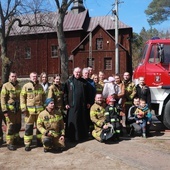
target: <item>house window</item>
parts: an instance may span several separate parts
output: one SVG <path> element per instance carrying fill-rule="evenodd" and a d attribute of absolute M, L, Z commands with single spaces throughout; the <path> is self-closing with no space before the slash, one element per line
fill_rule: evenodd
<path fill-rule="evenodd" d="M 58 46 L 56 45 L 52 45 L 51 48 L 51 57 L 53 58 L 57 58 L 58 56 Z"/>
<path fill-rule="evenodd" d="M 94 71 L 95 69 L 95 65 L 94 58 L 92 58 L 91 62 L 88 57 L 87 59 L 87 66 L 91 66 L 93 69 Z"/>
<path fill-rule="evenodd" d="M 103 48 L 103 38 L 97 38 L 96 41 L 96 50 L 102 50 Z"/>
<path fill-rule="evenodd" d="M 31 57 L 31 48 L 30 47 L 26 47 L 25 50 L 25 59 L 30 59 Z"/>
<path fill-rule="evenodd" d="M 108 58 L 104 58 L 104 69 L 107 70 L 112 70 L 112 58 L 110 57 Z"/>

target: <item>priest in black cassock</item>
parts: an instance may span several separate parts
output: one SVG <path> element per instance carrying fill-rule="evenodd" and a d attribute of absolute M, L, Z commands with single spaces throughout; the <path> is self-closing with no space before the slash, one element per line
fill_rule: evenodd
<path fill-rule="evenodd" d="M 64 98 L 65 108 L 67 109 L 67 113 L 66 132 L 66 137 L 72 141 L 83 141 L 87 139 L 88 137 L 88 125 L 87 114 L 87 110 L 90 106 L 89 102 L 88 86 L 87 81 L 82 78 L 81 77 L 81 68 L 77 67 L 75 67 L 73 72 L 73 76 L 72 76 L 66 81 L 64 89 Z"/>

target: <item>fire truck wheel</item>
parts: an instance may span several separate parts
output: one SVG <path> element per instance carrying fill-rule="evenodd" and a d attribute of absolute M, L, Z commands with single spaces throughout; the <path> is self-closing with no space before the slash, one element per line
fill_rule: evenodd
<path fill-rule="evenodd" d="M 165 107 L 163 118 L 163 123 L 169 130 L 170 128 L 170 101 L 168 101 Z"/>
<path fill-rule="evenodd" d="M 156 116 L 158 120 L 162 122 L 163 120 L 163 116 L 161 115 L 157 115 L 159 116 Z"/>

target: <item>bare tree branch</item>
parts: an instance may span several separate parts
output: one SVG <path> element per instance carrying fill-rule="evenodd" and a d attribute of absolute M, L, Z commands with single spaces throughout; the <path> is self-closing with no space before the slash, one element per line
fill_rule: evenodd
<path fill-rule="evenodd" d="M 17 8 L 21 3 L 21 1 L 16 0 L 14 5 L 11 10 L 10 9 L 10 6 L 11 0 L 7 0 L 9 1 L 8 4 L 7 10 L 6 14 L 5 19 L 6 20 L 10 17 L 15 15 L 16 14 L 16 10 Z M 9 9 L 11 11 L 9 13 Z"/>
<path fill-rule="evenodd" d="M 0 11 L 1 21 L 4 21 L 4 16 L 2 6 L 1 1 L 0 4 Z"/>
<path fill-rule="evenodd" d="M 55 0 L 56 4 L 58 9 L 60 9 L 60 5 L 59 0 Z"/>

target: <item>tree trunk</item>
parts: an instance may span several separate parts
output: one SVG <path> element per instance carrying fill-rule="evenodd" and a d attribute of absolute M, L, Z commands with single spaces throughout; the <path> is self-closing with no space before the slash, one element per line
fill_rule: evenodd
<path fill-rule="evenodd" d="M 57 35 L 59 47 L 59 54 L 61 62 L 61 81 L 64 83 L 68 77 L 68 58 L 67 47 L 64 33 L 63 26 L 63 25 L 65 14 L 63 14 L 59 13 L 59 15 L 57 23 L 57 28 L 56 26 L 57 31 Z"/>
<path fill-rule="evenodd" d="M 12 63 L 9 59 L 9 58 L 4 55 L 1 55 L 2 66 L 1 70 L 2 68 L 2 72 L 1 76 L 2 74 L 1 78 L 1 82 L 4 83 L 8 81 L 10 71 Z"/>
<path fill-rule="evenodd" d="M 1 64 L 2 62 L 1 67 L 1 72 L 2 70 L 1 75 L 1 82 L 4 83 L 8 81 L 10 71 L 12 63 L 9 58 L 8 58 L 6 54 L 8 53 L 6 53 L 7 49 L 7 45 L 5 41 L 6 41 L 5 37 L 1 34 L 0 33 L 0 37 L 1 53 Z"/>

